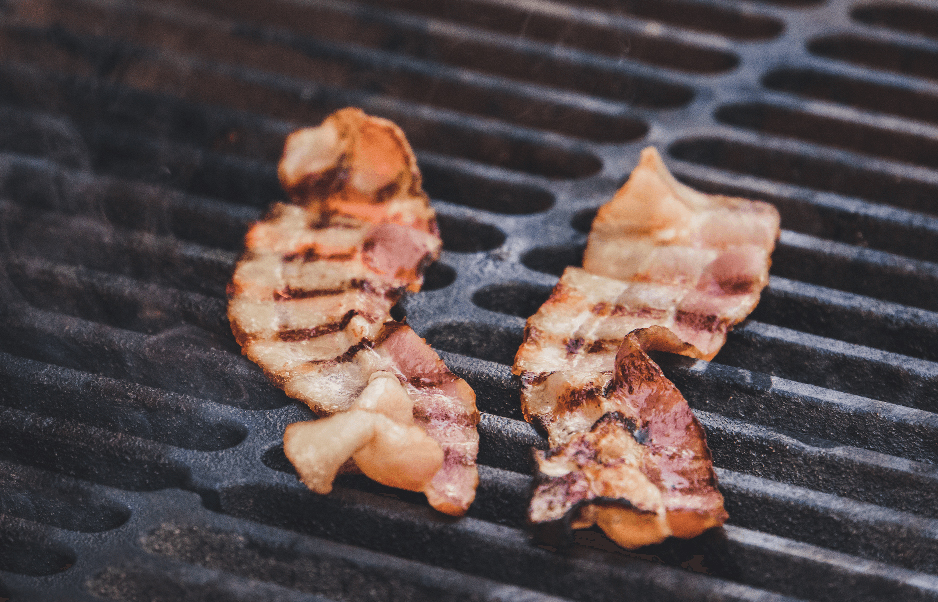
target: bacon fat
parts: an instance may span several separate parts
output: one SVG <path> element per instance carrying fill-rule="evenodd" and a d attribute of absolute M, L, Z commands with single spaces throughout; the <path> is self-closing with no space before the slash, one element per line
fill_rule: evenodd
<path fill-rule="evenodd" d="M 368 116 L 356 109 L 343 109 L 328 117 L 320 126 L 294 132 L 287 140 L 279 168 L 280 180 L 293 203 L 279 203 L 247 233 L 245 250 L 229 286 L 229 322 L 242 349 L 285 393 L 306 403 L 321 419 L 288 426 L 283 448 L 305 484 L 318 493 L 328 493 L 338 471 L 350 460 L 366 475 L 389 486 L 424 492 L 432 506 L 447 514 L 462 515 L 473 500 L 477 483 L 478 417 L 473 390 L 451 373 L 428 345 L 407 326 L 391 319 L 390 310 L 406 291 L 419 291 L 425 268 L 440 255 L 441 242 L 434 213 L 423 190 L 414 155 L 401 130 L 390 121 Z"/>

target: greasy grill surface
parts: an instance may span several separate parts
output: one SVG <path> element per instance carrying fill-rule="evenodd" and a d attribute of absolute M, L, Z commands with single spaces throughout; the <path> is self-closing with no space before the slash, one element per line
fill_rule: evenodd
<path fill-rule="evenodd" d="M 583 600 L 937 600 L 938 594 L 938 138 L 938 9 L 923 1 L 773 0 L 461 0 L 314 0 L 234 1 L 6 0 L 0 14 L 0 600 L 528 600 L 533 598 Z M 597 531 L 582 531 L 568 550 L 545 549 L 532 543 L 524 522 L 533 447 L 543 440 L 521 417 L 509 368 L 527 317 L 545 300 L 564 266 L 579 264 L 593 212 L 624 179 L 644 146 L 657 145 L 678 177 L 700 189 L 768 200 L 780 208 L 784 228 L 762 303 L 711 364 L 663 356 L 660 361 L 705 426 L 731 519 L 725 529 L 632 552 L 618 550 Z M 481 486 L 468 518 L 453 520 L 431 511 L 421 496 L 389 490 L 361 478 L 343 478 L 331 496 L 315 496 L 298 483 L 281 449 L 283 427 L 310 414 L 270 385 L 239 352 L 225 320 L 225 289 L 248 224 L 280 197 L 275 168 L 285 134 L 350 104 L 399 122 L 414 145 L 441 223 L 445 251 L 423 290 L 397 308 L 477 390 L 481 411 Z"/>

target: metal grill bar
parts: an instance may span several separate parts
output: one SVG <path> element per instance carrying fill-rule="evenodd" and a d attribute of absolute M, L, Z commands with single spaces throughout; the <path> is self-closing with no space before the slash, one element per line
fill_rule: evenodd
<path fill-rule="evenodd" d="M 0 360 L 0 599 L 161 600 L 533 599 L 740 600 L 938 600 L 938 410 L 936 406 L 938 310 L 938 166 L 929 155 L 938 142 L 933 61 L 937 12 L 926 4 L 800 1 L 663 0 L 659 3 L 478 0 L 450 3 L 425 0 L 269 2 L 183 2 L 54 1 L 14 0 L 0 6 Z M 785 226 L 762 303 L 712 363 L 662 356 L 661 367 L 685 394 L 707 431 L 732 521 L 725 529 L 632 552 L 618 549 L 596 531 L 579 532 L 568 550 L 548 550 L 532 544 L 523 520 L 532 469 L 530 449 L 546 443 L 520 416 L 517 389 L 508 369 L 527 317 L 543 302 L 564 266 L 579 263 L 590 221 L 648 143 L 664 148 L 678 176 L 703 190 L 769 199 L 780 208 Z M 299 484 L 279 444 L 285 424 L 310 416 L 239 355 L 224 318 L 224 291 L 248 224 L 281 195 L 274 168 L 286 133 L 348 103 L 396 120 L 417 148 L 425 182 L 439 213 L 445 252 L 423 291 L 397 308 L 477 390 L 481 416 L 480 493 L 467 518 L 455 521 L 429 510 L 421 497 L 345 476 L 330 496 L 316 496 Z"/>

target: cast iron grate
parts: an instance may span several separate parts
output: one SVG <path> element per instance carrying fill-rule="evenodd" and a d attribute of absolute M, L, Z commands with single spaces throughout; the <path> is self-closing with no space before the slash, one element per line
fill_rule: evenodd
<path fill-rule="evenodd" d="M 614 600 L 938 600 L 938 351 L 938 80 L 938 10 L 923 1 L 781 0 L 463 0 L 314 0 L 234 1 L 8 0 L 0 4 L 0 546 L 0 600 Z M 707 431 L 732 520 L 723 530 L 625 553 L 595 531 L 582 531 L 565 551 L 537 547 L 523 525 L 533 447 L 544 442 L 521 418 L 509 367 L 527 318 L 546 298 L 563 267 L 579 263 L 594 209 L 622 182 L 644 145 L 662 148 L 678 177 L 701 189 L 770 200 L 781 210 L 784 228 L 763 302 L 712 364 L 662 356 L 661 364 L 686 395 Z M 279 196 L 275 167 L 285 134 L 348 104 L 396 120 L 412 140 L 440 219 L 445 251 L 424 288 L 397 308 L 476 389 L 481 411 L 481 489 L 468 517 L 457 521 L 433 513 L 419 497 L 346 476 L 331 496 L 315 496 L 298 483 L 279 443 L 285 425 L 310 414 L 270 385 L 239 353 L 224 318 L 224 290 L 248 224 Z"/>

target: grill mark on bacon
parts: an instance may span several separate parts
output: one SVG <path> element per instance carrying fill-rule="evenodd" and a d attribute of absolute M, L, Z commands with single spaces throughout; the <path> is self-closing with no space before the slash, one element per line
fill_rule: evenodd
<path fill-rule="evenodd" d="M 718 284 L 723 292 L 732 295 L 749 294 L 760 284 L 755 280 L 751 278 L 737 278 L 735 279 L 728 279 L 720 280 Z"/>
<path fill-rule="evenodd" d="M 564 393 L 560 394 L 557 400 L 557 406 L 565 411 L 573 411 L 592 401 L 596 401 L 602 392 L 602 388 L 594 383 L 587 383 L 580 387 L 570 387 Z"/>
<path fill-rule="evenodd" d="M 550 376 L 553 372 L 547 371 L 549 372 L 540 372 L 536 373 L 530 372 L 525 372 L 521 377 L 523 384 L 530 387 L 535 387 L 544 383 Z"/>
<path fill-rule="evenodd" d="M 659 320 L 664 319 L 668 314 L 668 310 L 648 307 L 642 307 L 637 309 L 623 308 L 624 310 L 623 314 L 619 314 L 614 311 L 613 315 L 632 315 L 638 317 Z M 623 306 L 617 306 L 617 309 Z"/>
<path fill-rule="evenodd" d="M 366 338 L 360 340 L 349 348 L 342 354 L 333 358 L 307 361 L 308 364 L 319 365 L 329 363 L 343 363 L 351 360 L 361 351 L 365 349 L 373 349 L 379 346 L 393 334 L 402 328 L 407 327 L 406 324 L 392 320 L 385 323 L 377 335 L 373 340 Z"/>
<path fill-rule="evenodd" d="M 616 317 L 628 316 L 660 320 L 665 318 L 669 314 L 667 309 L 654 308 L 645 306 L 641 307 L 633 307 L 621 304 L 613 304 L 605 302 L 598 302 L 590 308 L 590 312 L 597 317 L 611 316 Z"/>
<path fill-rule="evenodd" d="M 435 373 L 437 374 L 428 375 L 414 376 L 408 379 L 408 383 L 415 387 L 415 388 L 422 389 L 438 387 L 441 385 L 455 382 L 458 378 L 454 375 L 450 373 Z"/>
<path fill-rule="evenodd" d="M 377 190 L 374 194 L 372 201 L 373 204 L 383 204 L 396 195 L 400 186 L 398 182 L 394 181 Z"/>
<path fill-rule="evenodd" d="M 341 212 L 335 209 L 321 209 L 314 219 L 310 220 L 307 224 L 307 228 L 314 231 L 319 231 L 327 229 L 338 229 L 351 230 L 361 228 L 361 223 L 355 217 Z M 348 219 L 345 222 L 341 221 L 343 218 Z"/>
<path fill-rule="evenodd" d="M 356 315 L 366 317 L 363 313 L 354 309 L 348 311 L 339 321 L 321 325 L 313 328 L 289 329 L 282 330 L 277 333 L 277 338 L 282 341 L 289 342 L 297 342 L 311 339 L 341 331 L 345 329 Z"/>
<path fill-rule="evenodd" d="M 446 422 L 455 426 L 462 427 L 475 427 L 475 419 L 471 414 L 464 411 L 449 411 L 445 412 L 435 411 L 431 408 L 421 407 L 415 404 L 414 409 L 414 418 L 420 422 L 427 423 L 436 421 L 439 422 Z M 445 450 L 445 453 L 456 453 L 460 457 L 465 457 L 464 453 L 457 450 Z"/>
<path fill-rule="evenodd" d="M 342 155 L 337 161 L 336 165 L 319 173 L 308 175 L 295 185 L 286 190 L 290 197 L 299 205 L 307 205 L 314 201 L 325 199 L 341 189 L 351 174 L 347 155 Z"/>
<path fill-rule="evenodd" d="M 675 318 L 680 324 L 685 325 L 696 330 L 706 331 L 712 333 L 720 331 L 725 331 L 729 323 L 727 319 L 721 319 L 718 315 L 710 314 L 700 314 L 700 313 L 677 310 Z"/>
<path fill-rule="evenodd" d="M 374 345 L 377 346 L 383 343 L 392 335 L 400 329 L 407 327 L 406 323 L 391 320 L 385 323 L 379 332 L 375 339 Z"/>
<path fill-rule="evenodd" d="M 374 342 L 366 338 L 365 337 L 350 347 L 342 354 L 333 358 L 313 360 L 308 360 L 306 363 L 310 365 L 338 364 L 349 362 L 360 352 L 366 349 L 373 349 L 375 344 Z"/>
<path fill-rule="evenodd" d="M 330 261 L 341 261 L 353 259 L 356 254 L 355 250 L 333 253 L 322 253 L 318 252 L 315 246 L 311 247 L 287 254 L 283 256 L 283 260 L 287 262 L 292 262 L 298 260 L 307 263 L 321 260 Z"/>
<path fill-rule="evenodd" d="M 590 341 L 580 337 L 566 340 L 563 344 L 567 355 L 587 354 L 591 354 L 613 350 L 617 349 L 621 341 L 613 339 L 599 339 Z"/>
<path fill-rule="evenodd" d="M 378 292 L 372 284 L 366 280 L 362 279 L 352 279 L 342 287 L 327 289 L 310 289 L 296 288 L 288 285 L 273 292 L 273 297 L 274 301 L 287 301 L 297 299 L 306 299 L 324 296 L 337 295 L 344 293 L 350 290 L 359 290 L 368 293 L 376 293 Z"/>
<path fill-rule="evenodd" d="M 592 342 L 585 347 L 584 351 L 586 354 L 590 354 L 602 352 L 606 352 L 612 350 L 617 349 L 619 342 L 615 340 L 607 339 L 599 339 Z"/>
<path fill-rule="evenodd" d="M 638 424 L 634 418 L 625 416 L 624 414 L 618 411 L 611 411 L 613 412 L 608 412 L 598 419 L 591 428 L 592 430 L 605 423 L 614 422 L 621 424 L 629 431 L 634 434 L 640 431 Z"/>

